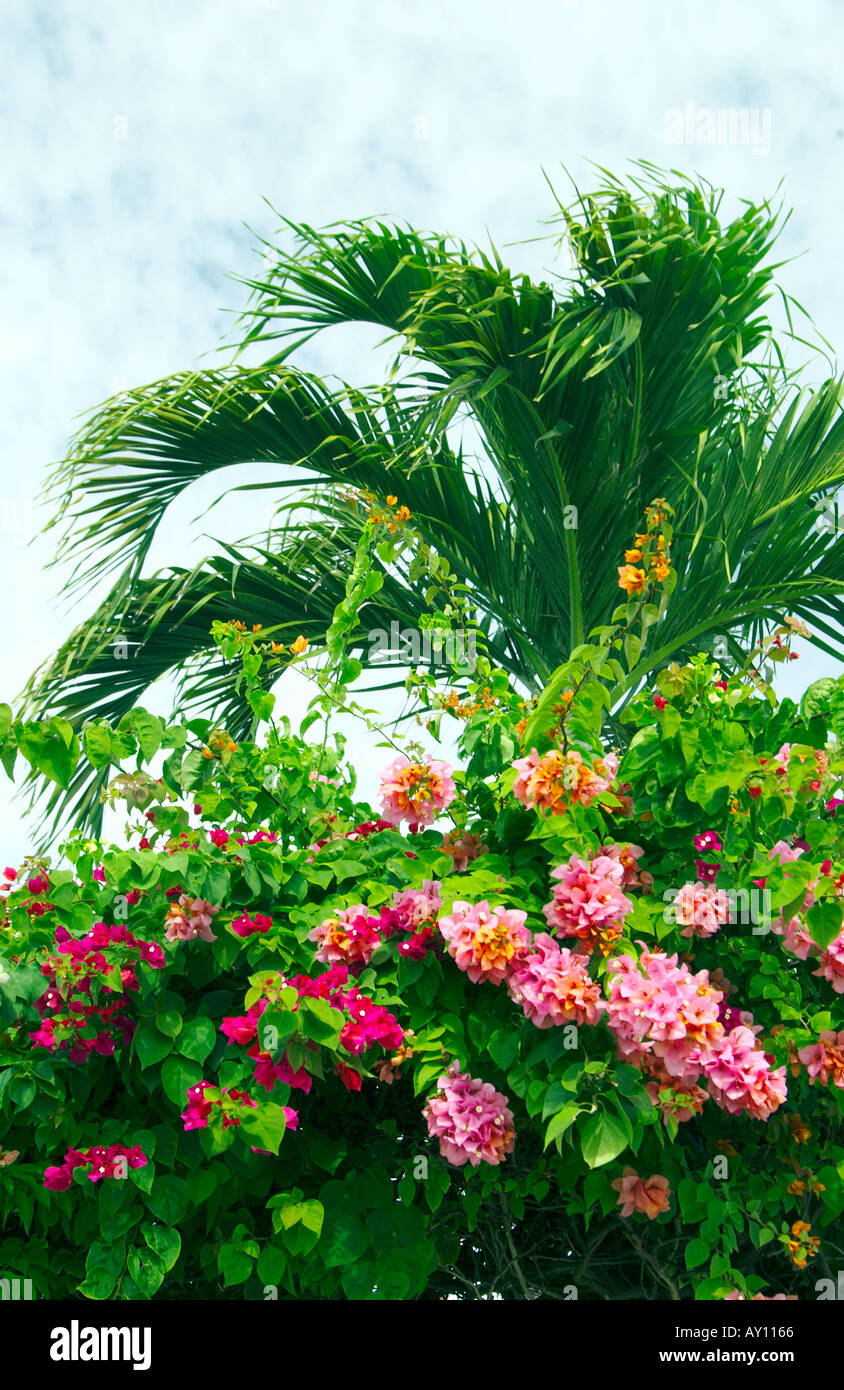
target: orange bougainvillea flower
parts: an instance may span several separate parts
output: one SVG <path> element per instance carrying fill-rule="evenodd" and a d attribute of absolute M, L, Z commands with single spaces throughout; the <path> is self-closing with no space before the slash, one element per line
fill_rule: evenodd
<path fill-rule="evenodd" d="M 407 507 L 403 505 L 396 510 L 395 515 L 395 520 L 399 522 L 404 522 L 410 519 L 411 513 Z"/>
<path fill-rule="evenodd" d="M 309 646 L 309 640 L 300 634 L 289 647 L 290 652 L 295 655 L 300 655 L 307 651 Z"/>
<path fill-rule="evenodd" d="M 670 1187 L 667 1179 L 659 1174 L 646 1179 L 640 1178 L 633 1168 L 628 1167 L 623 1170 L 623 1176 L 613 1181 L 610 1185 L 619 1193 L 618 1200 L 622 1217 L 629 1217 L 635 1211 L 642 1211 L 652 1220 L 670 1208 Z"/>
<path fill-rule="evenodd" d="M 670 573 L 670 566 L 666 563 L 664 559 L 656 558 L 652 562 L 652 567 L 656 580 L 661 582 L 667 579 Z"/>
<path fill-rule="evenodd" d="M 386 498 L 386 502 L 388 506 L 395 506 L 397 502 L 397 496 L 393 495 L 388 495 Z"/>
<path fill-rule="evenodd" d="M 642 551 L 638 548 L 633 548 L 625 550 L 625 560 L 629 563 L 633 564 L 642 560 Z"/>
<path fill-rule="evenodd" d="M 618 566 L 619 584 L 628 594 L 641 593 L 646 577 L 644 571 L 629 564 Z"/>

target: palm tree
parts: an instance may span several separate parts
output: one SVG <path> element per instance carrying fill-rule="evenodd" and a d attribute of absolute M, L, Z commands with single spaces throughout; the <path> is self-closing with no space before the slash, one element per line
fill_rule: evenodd
<path fill-rule="evenodd" d="M 626 183 L 603 173 L 599 191 L 556 209 L 550 240 L 572 252 L 572 269 L 538 281 L 511 273 L 497 253 L 380 221 L 344 223 L 323 232 L 284 222 L 288 250 L 274 246 L 271 268 L 253 280 L 231 365 L 178 375 L 108 401 L 87 422 L 49 481 L 60 538 L 56 560 L 77 567 L 66 593 L 82 596 L 106 572 L 116 576 L 109 596 L 29 683 L 24 697 L 33 713 L 62 715 L 78 727 L 87 719 L 122 716 L 163 674 L 177 674 L 182 703 L 224 719 L 237 737 L 252 720 L 208 637 L 212 618 L 236 615 L 282 633 L 320 639 L 339 599 L 364 518 L 352 493 L 396 494 L 412 513 L 414 527 L 473 597 L 494 658 L 526 692 L 535 693 L 572 648 L 609 617 L 620 599 L 616 569 L 649 500 L 666 496 L 676 509 L 672 558 L 680 579 L 639 657 L 628 688 L 662 665 L 726 637 L 730 649 L 788 611 L 810 620 L 816 645 L 837 657 L 844 649 L 844 545 L 837 530 L 818 527 L 817 503 L 844 483 L 844 433 L 837 380 L 807 391 L 785 365 L 762 307 L 773 292 L 773 268 L 764 264 L 779 225 L 770 205 L 750 206 L 722 227 L 719 192 L 642 166 Z M 220 548 L 196 567 L 143 574 L 150 544 L 171 502 L 214 469 L 257 462 L 278 464 L 277 511 L 265 536 Z M 292 365 L 297 349 L 326 327 L 354 323 L 376 324 L 397 346 L 388 380 L 367 390 L 329 383 Z M 425 608 L 424 585 L 400 558 L 371 602 L 371 627 L 417 626 Z M 98 786 L 80 775 L 68 794 L 76 816 L 96 820 Z M 270 351 L 258 366 L 244 361 Z"/>

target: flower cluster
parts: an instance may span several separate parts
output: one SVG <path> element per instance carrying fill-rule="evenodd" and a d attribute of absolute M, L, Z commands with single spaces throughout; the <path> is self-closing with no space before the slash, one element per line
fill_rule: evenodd
<path fill-rule="evenodd" d="M 590 976 L 585 958 L 565 948 L 561 949 L 549 935 L 542 933 L 535 936 L 530 950 L 520 955 L 507 977 L 507 987 L 511 998 L 522 1007 L 524 1014 L 540 1029 L 571 1023 L 578 1024 L 596 1024 L 605 1005 L 601 997 L 600 987 Z"/>
<path fill-rule="evenodd" d="M 514 784 L 514 794 L 524 805 L 562 814 L 570 804 L 591 805 L 597 798 L 609 789 L 618 769 L 618 757 L 611 752 L 600 758 L 594 758 L 590 766 L 579 751 L 553 749 L 541 758 L 534 748 L 526 757 L 516 760 L 513 765 L 518 775 Z"/>
<path fill-rule="evenodd" d="M 482 841 L 480 835 L 455 829 L 446 834 L 440 847 L 442 851 L 453 859 L 453 872 L 465 872 L 469 864 L 488 851 L 487 847 Z"/>
<path fill-rule="evenodd" d="M 219 906 L 214 906 L 204 899 L 192 898 L 187 894 L 180 894 L 176 903 L 171 903 L 166 916 L 165 938 L 170 942 L 191 940 L 198 937 L 209 943 L 217 939 L 211 929 L 213 916 L 220 910 Z"/>
<path fill-rule="evenodd" d="M 126 1045 L 131 1039 L 135 1025 L 124 1014 L 128 995 L 140 986 L 134 969 L 141 960 L 158 970 L 164 966 L 165 960 L 160 945 L 133 936 L 123 924 L 110 926 L 98 921 L 84 938 L 72 938 L 63 926 L 57 926 L 55 934 L 55 952 L 40 967 L 49 982 L 48 988 L 34 1004 L 42 1019 L 40 1027 L 29 1035 L 34 1046 L 54 1051 L 67 1049 L 70 1062 L 84 1062 L 92 1052 L 112 1056 L 118 1042 Z"/>
<path fill-rule="evenodd" d="M 366 906 L 358 905 L 344 909 L 325 919 L 309 933 L 308 940 L 319 944 L 315 960 L 328 964 L 343 962 L 350 964 L 367 964 L 383 939 L 380 919 L 369 916 Z"/>
<path fill-rule="evenodd" d="M 46 1167 L 43 1186 L 55 1192 L 68 1191 L 73 1181 L 73 1173 L 76 1168 L 89 1167 L 87 1178 L 94 1183 L 105 1178 L 125 1179 L 129 1170 L 146 1166 L 148 1159 L 140 1146 L 126 1147 L 117 1143 L 107 1147 L 95 1146 L 83 1151 L 68 1149 L 62 1165 Z"/>
<path fill-rule="evenodd" d="M 455 1060 L 440 1079 L 437 1092 L 429 1099 L 423 1111 L 429 1135 L 439 1141 L 440 1154 L 452 1165 L 461 1166 L 467 1162 L 476 1167 L 482 1161 L 496 1166 L 513 1150 L 515 1139 L 512 1113 L 508 1107 L 507 1099 L 490 1084 L 463 1073 Z"/>
<path fill-rule="evenodd" d="M 244 911 L 240 916 L 231 922 L 231 930 L 238 937 L 245 939 L 257 934 L 265 934 L 272 928 L 272 919 L 265 914 L 255 913 L 252 918 Z"/>
<path fill-rule="evenodd" d="M 461 970 L 465 971 L 474 983 L 485 981 L 498 985 L 505 980 L 510 969 L 528 948 L 532 936 L 525 926 L 526 912 L 497 906 L 491 908 L 486 900 L 474 905 L 460 901 L 453 902 L 451 913 L 440 918 L 439 929 L 447 944 L 447 950 Z"/>
<path fill-rule="evenodd" d="M 730 921 L 731 911 L 730 899 L 725 891 L 698 881 L 685 883 L 677 893 L 673 903 L 674 918 L 677 925 L 681 927 L 680 935 L 684 937 L 707 937 L 716 933 L 720 927 Z"/>
<path fill-rule="evenodd" d="M 785 1239 L 785 1244 L 792 1262 L 796 1267 L 802 1269 L 806 1267 L 808 1260 L 816 1255 L 820 1247 L 820 1239 L 811 1235 L 811 1227 L 807 1222 L 797 1221 L 791 1227 L 790 1238 Z"/>
<path fill-rule="evenodd" d="M 203 1080 L 187 1090 L 188 1106 L 181 1116 L 186 1131 L 207 1127 L 215 1108 L 221 1112 L 223 1129 L 240 1125 L 245 1110 L 257 1108 L 257 1103 L 246 1093 L 237 1089 L 215 1087 L 213 1083 Z"/>
<path fill-rule="evenodd" d="M 800 1062 L 806 1067 L 812 1086 L 816 1079 L 822 1086 L 827 1086 L 831 1083 L 840 1089 L 844 1089 L 844 1031 L 827 1030 L 820 1033 L 818 1041 L 799 1050 L 798 1055 Z"/>
<path fill-rule="evenodd" d="M 542 909 L 549 928 L 561 936 L 577 938 L 581 943 L 580 950 L 589 955 L 596 948 L 606 956 L 621 936 L 623 920 L 633 905 L 622 889 L 627 870 L 620 857 L 612 857 L 603 851 L 588 864 L 573 853 L 568 863 L 552 871 L 551 878 L 558 880 L 552 891 L 552 901 Z"/>
<path fill-rule="evenodd" d="M 448 763 L 431 759 L 429 755 L 425 755 L 425 762 L 413 762 L 402 753 L 382 771 L 379 796 L 384 816 L 392 825 L 397 826 L 406 821 L 415 826 L 427 826 L 432 824 L 440 813 L 451 803 L 457 792 L 451 775 L 452 767 Z"/>
<path fill-rule="evenodd" d="M 344 963 L 358 971 L 369 962 L 379 946 L 401 931 L 411 934 L 398 945 L 398 953 L 414 960 L 423 959 L 436 936 L 431 923 L 435 920 L 441 906 L 440 884 L 432 880 L 423 880 L 422 887 L 394 893 L 392 906 L 381 908 L 377 916 L 362 903 L 338 911 L 322 921 L 309 934 L 308 939 L 318 944 L 316 960 L 325 964 Z"/>
<path fill-rule="evenodd" d="M 625 550 L 625 564 L 618 567 L 618 583 L 630 596 L 642 593 L 650 583 L 666 581 L 671 573 L 668 539 L 666 532 L 662 529 L 673 511 L 665 499 L 658 498 L 645 509 L 646 531 L 635 536 L 634 545 Z"/>
<path fill-rule="evenodd" d="M 347 1017 L 339 1036 L 339 1046 L 354 1057 L 376 1044 L 391 1052 L 402 1046 L 404 1034 L 395 1017 L 385 1008 L 364 995 L 354 986 L 349 986 L 349 967 L 338 963 L 318 977 L 299 975 L 289 978 L 280 974 L 263 979 L 261 996 L 247 1010 L 244 1016 L 230 1016 L 222 1019 L 221 1030 L 231 1043 L 249 1047 L 248 1055 L 255 1061 L 254 1080 L 270 1092 L 278 1081 L 308 1093 L 312 1085 L 312 1074 L 303 1066 L 292 1068 L 286 1049 L 278 1062 L 273 1059 L 272 1051 L 266 1048 L 267 1038 L 259 1033 L 260 1019 L 270 1005 L 281 1001 L 282 990 L 292 987 L 300 998 L 322 998 Z M 346 1066 L 346 1072 L 337 1070 L 347 1089 L 360 1089 L 360 1073 Z M 317 1045 L 306 1040 L 305 1049 L 315 1051 Z M 293 1013 L 298 1012 L 298 1001 L 291 1005 Z M 353 1082 L 347 1072 L 355 1072 Z"/>
<path fill-rule="evenodd" d="M 673 1079 L 693 1083 L 705 1077 L 712 1099 L 731 1114 L 747 1113 L 754 1118 L 767 1119 L 786 1097 L 785 1067 L 774 1069 L 768 1056 L 758 1047 L 755 1036 L 759 1029 L 744 1021 L 727 1029 L 721 1019 L 722 992 L 713 988 L 706 970 L 693 975 L 685 964 L 678 964 L 677 957 L 649 951 L 643 943 L 639 962 L 626 954 L 611 962 L 612 976 L 607 1007 L 607 1020 L 616 1037 L 622 1057 L 639 1066 L 647 1055 L 656 1058 L 658 1069 Z"/>
<path fill-rule="evenodd" d="M 635 1211 L 641 1211 L 652 1220 L 664 1212 L 668 1211 L 670 1206 L 670 1187 L 667 1179 L 659 1174 L 646 1179 L 640 1178 L 633 1168 L 627 1167 L 623 1171 L 623 1175 L 612 1182 L 611 1186 L 619 1193 L 618 1204 L 621 1208 L 621 1217 L 629 1217 Z"/>

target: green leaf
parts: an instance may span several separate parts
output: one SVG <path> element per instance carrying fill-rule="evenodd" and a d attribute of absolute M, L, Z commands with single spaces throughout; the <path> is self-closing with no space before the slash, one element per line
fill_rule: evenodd
<path fill-rule="evenodd" d="M 176 1039 L 182 1028 L 182 1016 L 177 1010 L 165 1010 L 157 1013 L 155 1017 L 155 1025 L 160 1032 L 171 1039 Z"/>
<path fill-rule="evenodd" d="M 156 1179 L 153 1189 L 145 1199 L 148 1210 L 167 1226 L 176 1226 L 186 1211 L 188 1203 L 188 1194 L 185 1181 L 173 1175 L 167 1175 Z"/>
<path fill-rule="evenodd" d="M 301 1020 L 300 1026 L 305 1037 L 332 1049 L 339 1045 L 339 1038 L 346 1021 L 345 1015 L 330 1005 L 326 999 L 305 997 L 301 999 L 298 1012 Z"/>
<path fill-rule="evenodd" d="M 186 1022 L 181 1030 L 176 1049 L 184 1057 L 203 1063 L 211 1052 L 217 1040 L 217 1031 L 212 1021 L 208 1018 L 200 1017 Z"/>
<path fill-rule="evenodd" d="M 244 1282 L 251 1276 L 253 1265 L 253 1260 L 251 1256 L 228 1242 L 221 1247 L 218 1257 L 218 1267 L 224 1279 L 225 1286 L 230 1287 Z"/>
<path fill-rule="evenodd" d="M 161 1082 L 166 1095 L 178 1107 L 186 1106 L 188 1090 L 202 1080 L 203 1074 L 201 1064 L 183 1056 L 171 1055 L 164 1062 L 161 1069 Z"/>
<path fill-rule="evenodd" d="M 589 1116 L 581 1128 L 580 1133 L 581 1152 L 585 1161 L 590 1168 L 596 1168 L 602 1166 L 618 1156 L 630 1142 L 632 1135 L 632 1127 L 626 1117 L 619 1113 L 598 1112 Z"/>
<path fill-rule="evenodd" d="M 286 1120 L 283 1107 L 271 1102 L 261 1102 L 257 1109 L 251 1110 L 244 1114 L 240 1127 L 241 1131 L 258 1147 L 277 1154 L 286 1128 Z"/>
<path fill-rule="evenodd" d="M 806 913 L 806 924 L 813 941 L 824 950 L 839 935 L 844 917 L 844 905 L 840 900 L 825 899 L 815 903 Z"/>
<path fill-rule="evenodd" d="M 153 1225 L 149 1223 L 143 1223 L 140 1229 L 146 1243 L 157 1256 L 164 1271 L 169 1271 L 175 1264 L 178 1259 L 181 1248 L 181 1237 L 178 1231 L 162 1225 Z"/>
<path fill-rule="evenodd" d="M 128 1271 L 142 1295 L 150 1298 L 158 1289 L 163 1281 L 165 1270 L 162 1262 L 154 1251 L 148 1248 L 136 1248 L 129 1252 L 127 1263 Z"/>
<path fill-rule="evenodd" d="M 271 718 L 275 705 L 275 696 L 270 692 L 256 689 L 250 691 L 248 695 L 248 701 L 258 721 L 266 721 Z"/>
<path fill-rule="evenodd" d="M 583 1108 L 577 1103 L 569 1100 L 556 1115 L 552 1117 L 546 1129 L 543 1148 L 546 1148 L 563 1134 L 572 1124 Z M 594 1164 L 590 1166 L 598 1166 Z"/>
<path fill-rule="evenodd" d="M 708 1242 L 698 1237 L 691 1240 L 685 1248 L 684 1255 L 686 1268 L 690 1270 L 705 1264 L 709 1260 L 710 1252 L 710 1246 Z"/>
<path fill-rule="evenodd" d="M 136 1032 L 133 1041 L 134 1049 L 140 1061 L 142 1070 L 161 1061 L 169 1055 L 173 1047 L 173 1039 L 163 1035 L 158 1031 L 154 1023 L 149 1022 L 141 1025 Z"/>

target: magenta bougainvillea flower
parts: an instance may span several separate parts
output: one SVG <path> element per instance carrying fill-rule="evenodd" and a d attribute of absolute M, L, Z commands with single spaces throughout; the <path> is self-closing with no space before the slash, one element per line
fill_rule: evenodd
<path fill-rule="evenodd" d="M 693 842 L 695 847 L 700 853 L 711 852 L 717 853 L 721 851 L 723 846 L 720 838 L 717 832 L 713 831 L 707 831 L 695 836 Z"/>
<path fill-rule="evenodd" d="M 440 1079 L 437 1093 L 429 1099 L 423 1111 L 430 1136 L 439 1140 L 440 1155 L 452 1164 L 460 1167 L 468 1161 L 473 1167 L 485 1162 L 496 1166 L 513 1150 L 515 1139 L 513 1116 L 508 1107 L 507 1099 L 489 1084 L 463 1073 L 455 1060 Z"/>
<path fill-rule="evenodd" d="M 89 1166 L 88 1179 L 93 1182 L 106 1178 L 124 1178 L 128 1169 L 135 1169 L 145 1166 L 149 1160 L 140 1145 L 128 1147 L 118 1144 L 107 1146 L 95 1146 L 85 1151 L 68 1149 L 62 1165 L 49 1167 L 45 1170 L 43 1186 L 50 1190 L 59 1192 L 68 1190 L 72 1184 L 74 1169 Z"/>
<path fill-rule="evenodd" d="M 215 1087 L 213 1083 L 202 1080 L 187 1091 L 188 1105 L 181 1117 L 186 1131 L 207 1127 L 210 1118 L 215 1108 L 222 1112 L 222 1125 L 224 1129 L 240 1125 L 244 1110 L 257 1108 L 257 1102 L 246 1093 L 235 1088 L 225 1088 Z"/>
<path fill-rule="evenodd" d="M 245 912 L 231 922 L 231 928 L 234 934 L 241 938 L 245 939 L 257 934 L 265 934 L 272 928 L 272 919 L 265 914 L 255 913 L 252 918 Z"/>
<path fill-rule="evenodd" d="M 112 1056 L 118 1045 L 126 1045 L 133 1036 L 135 1025 L 125 1012 L 131 994 L 140 988 L 135 968 L 142 961 L 154 969 L 162 969 L 166 960 L 159 944 L 136 937 L 122 924 L 110 926 L 98 921 L 83 938 L 73 938 L 62 924 L 55 931 L 55 954 L 47 957 L 40 968 L 48 983 L 48 988 L 34 1003 L 42 1019 L 39 1029 L 29 1034 L 33 1046 L 53 1051 L 66 1051 L 70 1062 L 83 1063 L 92 1054 Z"/>

